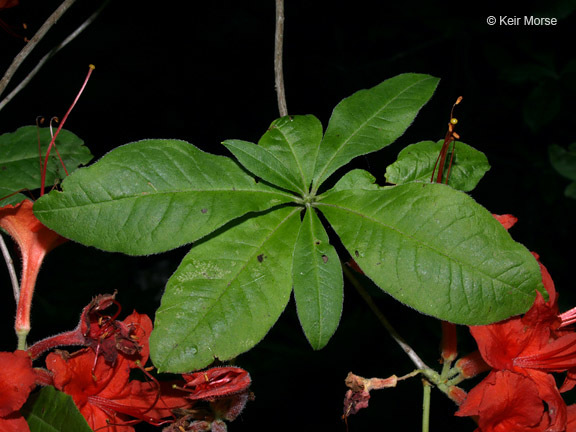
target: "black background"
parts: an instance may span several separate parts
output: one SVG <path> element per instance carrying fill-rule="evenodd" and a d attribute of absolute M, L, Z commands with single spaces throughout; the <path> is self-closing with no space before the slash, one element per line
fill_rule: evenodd
<path fill-rule="evenodd" d="M 465 96 L 457 111 L 458 131 L 463 141 L 486 153 L 492 168 L 471 196 L 494 213 L 512 213 L 520 219 L 511 232 L 514 238 L 539 253 L 550 271 L 561 294 L 561 311 L 576 303 L 572 273 L 576 203 L 562 194 L 569 181 L 556 174 L 548 160 L 548 146 L 574 143 L 576 80 L 575 25 L 574 2 L 524 2 L 522 7 L 486 4 L 462 17 L 462 4 L 420 1 L 395 3 L 367 1 L 341 2 L 287 0 L 284 66 L 289 114 L 314 114 L 326 125 L 334 106 L 344 97 L 403 72 L 427 73 L 441 78 L 440 86 L 406 134 L 390 147 L 374 155 L 357 159 L 354 164 L 373 173 L 382 184 L 385 168 L 406 144 L 444 137 L 450 108 L 459 95 Z M 231 137 L 255 142 L 278 115 L 273 72 L 274 4 L 272 0 L 201 2 L 112 0 L 95 23 L 47 64 L 40 74 L 0 113 L 0 134 L 33 123 L 37 115 L 62 117 L 78 91 L 91 62 L 97 67 L 87 88 L 65 127 L 83 138 L 97 159 L 115 147 L 144 138 L 179 138 L 212 153 L 226 154 L 220 142 Z M 265 340 L 235 362 L 251 371 L 256 399 L 229 430 L 346 430 L 340 418 L 345 389 L 343 381 L 349 370 L 367 377 L 408 374 L 413 367 L 367 309 L 351 287 L 346 287 L 342 322 L 332 341 L 320 353 L 311 351 L 299 327 L 292 302 Z M 50 253 L 41 272 L 33 309 L 33 327 L 30 342 L 74 326 L 81 309 L 95 294 L 116 291 L 123 308 L 152 314 L 158 306 L 165 282 L 186 252 L 186 247 L 158 256 L 134 257 L 106 253 L 69 243 Z M 349 420 L 350 431 L 395 428 L 420 430 L 421 384 L 417 378 L 374 394 L 368 408 Z M 439 324 L 374 291 L 378 302 L 400 332 L 431 366 L 438 360 Z M 29 58 L 11 83 L 19 82 L 44 53 L 62 39 L 97 8 L 100 2 L 83 0 L 71 8 Z M 21 32 L 30 37 L 59 3 L 51 0 L 39 2 L 22 0 L 18 7 L 0 12 L 0 18 L 15 27 L 26 21 L 29 30 Z M 471 420 L 452 417 L 455 406 L 439 392 L 433 392 L 431 430 L 474 430 Z M 16 341 L 11 329 L 14 309 L 8 281 L 2 283 L 2 350 L 13 350 Z M 490 16 L 548 16 L 558 18 L 557 26 L 540 27 L 488 25 L 485 20 Z M 0 31 L 0 68 L 3 72 L 24 42 Z M 462 353 L 474 348 L 465 328 L 461 328 Z"/>

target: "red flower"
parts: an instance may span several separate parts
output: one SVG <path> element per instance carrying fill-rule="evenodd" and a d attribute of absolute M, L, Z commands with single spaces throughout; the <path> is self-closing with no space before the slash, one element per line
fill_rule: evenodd
<path fill-rule="evenodd" d="M 163 432 L 202 431 L 225 432 L 227 428 L 225 421 L 233 421 L 239 416 L 246 404 L 253 396 L 249 389 L 251 382 L 249 373 L 243 369 L 236 367 L 216 367 L 206 370 L 182 375 L 186 383 L 180 389 L 188 393 L 185 397 L 191 400 L 201 402 L 199 406 L 195 405 L 193 409 L 178 409 L 173 412 L 178 416 L 171 425 L 165 428 Z"/>
<path fill-rule="evenodd" d="M 576 333 L 566 328 L 570 313 L 558 315 L 557 296 L 554 284 L 546 268 L 540 263 L 543 283 L 549 297 L 547 302 L 539 292 L 532 307 L 523 317 L 514 317 L 495 324 L 469 327 L 476 341 L 482 358 L 492 369 L 488 377 L 472 390 L 456 414 L 460 416 L 477 416 L 481 432 L 518 431 L 565 431 L 569 420 L 567 408 L 561 396 L 551 372 L 562 372 L 576 368 Z M 570 388 L 573 384 L 573 377 L 569 376 L 563 390 Z M 545 411 L 543 402 L 546 403 L 548 411 Z"/>
<path fill-rule="evenodd" d="M 119 353 L 134 361 L 139 361 L 144 364 L 149 355 L 147 339 L 152 330 L 152 323 L 148 316 L 134 313 L 123 321 L 116 320 L 121 308 L 115 298 L 116 293 L 112 294 L 97 295 L 82 311 L 79 323 L 75 329 L 49 337 L 37 342 L 27 350 L 34 361 L 47 351 L 60 346 L 82 346 L 92 348 L 98 356 L 103 356 L 108 364 L 114 365 Z M 113 316 L 105 315 L 104 311 L 114 304 L 118 309 Z"/>
<path fill-rule="evenodd" d="M 19 246 L 22 258 L 22 271 L 21 284 L 15 326 L 17 333 L 25 337 L 30 329 L 30 308 L 37 276 L 45 256 L 49 251 L 67 240 L 43 225 L 34 215 L 32 210 L 33 202 L 26 200 L 16 205 L 7 205 L 0 208 L 0 227 L 6 230 Z"/>
<path fill-rule="evenodd" d="M 26 420 L 20 415 L 19 410 L 26 401 L 29 394 L 35 386 L 36 378 L 29 355 L 23 351 L 16 351 L 14 352 L 0 352 L 0 430 L 3 432 L 24 432 L 29 430 Z"/>
<path fill-rule="evenodd" d="M 519 374 L 507 371 L 493 371 L 477 386 L 469 392 L 465 402 L 456 414 L 460 416 L 477 416 L 479 431 L 486 432 L 541 432 L 546 431 L 550 424 L 549 414 L 544 411 L 544 405 L 538 391 L 538 387 L 531 379 Z"/>
<path fill-rule="evenodd" d="M 161 424 L 163 418 L 170 417 L 172 409 L 190 406 L 190 402 L 183 397 L 181 392 L 168 390 L 162 395 L 160 385 L 155 381 L 144 382 L 130 379 L 130 371 L 140 364 L 144 365 L 148 357 L 148 337 L 153 325 L 148 316 L 134 312 L 123 323 L 126 327 L 135 329 L 132 338 L 140 343 L 139 351 L 129 355 L 119 351 L 114 363 L 110 363 L 105 356 L 98 354 L 98 349 L 87 348 L 71 354 L 61 351 L 49 354 L 46 359 L 47 367 L 53 373 L 54 387 L 72 396 L 75 403 L 92 428 L 117 432 L 133 432 L 134 418 L 154 424 Z"/>
<path fill-rule="evenodd" d="M 186 398 L 193 400 L 208 400 L 226 397 L 245 392 L 251 384 L 251 379 L 249 373 L 242 368 L 234 367 L 217 367 L 202 371 L 182 375 L 186 382 L 184 387 L 189 393 Z"/>

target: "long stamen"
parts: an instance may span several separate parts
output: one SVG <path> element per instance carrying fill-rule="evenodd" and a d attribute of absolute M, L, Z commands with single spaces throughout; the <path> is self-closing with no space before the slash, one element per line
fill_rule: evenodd
<path fill-rule="evenodd" d="M 57 154 L 59 160 L 64 170 L 66 176 L 70 175 L 69 174 L 66 167 L 62 157 L 61 156 L 56 145 L 54 140 L 54 144 L 53 147 Z M 55 116 L 51 118 L 49 126 L 50 130 L 50 133 L 52 138 L 54 137 L 53 128 L 53 123 L 59 123 L 59 118 Z"/>
<path fill-rule="evenodd" d="M 456 101 L 451 109 L 450 118 L 448 125 L 448 129 L 439 155 L 435 163 L 430 182 L 442 183 L 442 181 L 446 159 L 450 145 L 453 144 L 451 157 L 450 159 L 445 182 L 447 185 L 454 157 L 455 147 L 455 141 L 460 138 L 458 134 L 454 132 L 454 126 L 459 122 L 453 115 L 456 105 L 460 104 L 463 98 L 461 95 Z M 434 180 L 436 172 L 436 168 L 438 168 L 438 172 L 436 180 Z"/>
<path fill-rule="evenodd" d="M 42 153 L 41 149 L 40 130 L 40 125 L 44 123 L 45 119 L 41 116 L 37 116 L 36 120 L 36 124 L 37 128 L 36 127 L 37 135 L 38 150 L 39 164 L 39 171 L 41 174 L 42 170 Z"/>
<path fill-rule="evenodd" d="M 560 320 L 561 318 L 561 323 L 560 327 L 563 327 L 576 323 L 576 308 L 573 308 L 559 315 Z"/>
<path fill-rule="evenodd" d="M 48 159 L 50 154 L 51 148 L 55 145 L 55 141 L 60 131 L 64 125 L 70 113 L 76 104 L 84 90 L 90 77 L 92 72 L 95 68 L 93 65 L 89 65 L 89 70 L 84 82 L 80 90 L 77 95 L 72 104 L 66 113 L 56 132 L 52 138 L 47 150 L 42 169 L 41 184 L 41 195 L 44 195 L 45 189 L 45 182 Z"/>

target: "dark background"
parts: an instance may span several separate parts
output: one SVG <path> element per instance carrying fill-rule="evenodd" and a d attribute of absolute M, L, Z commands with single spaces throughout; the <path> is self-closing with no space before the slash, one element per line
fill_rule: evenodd
<path fill-rule="evenodd" d="M 510 233 L 531 250 L 538 251 L 555 280 L 561 295 L 561 311 L 576 304 L 572 273 L 576 203 L 562 194 L 569 182 L 554 171 L 547 158 L 550 144 L 566 146 L 574 141 L 576 81 L 576 54 L 572 45 L 576 34 L 576 1 L 526 2 L 507 11 L 502 4 L 465 5 L 474 12 L 459 17 L 463 4 L 422 1 L 393 3 L 367 1 L 341 2 L 293 0 L 287 2 L 284 65 L 289 114 L 314 114 L 326 125 L 334 106 L 344 97 L 403 72 L 427 73 L 441 78 L 440 86 L 406 134 L 386 150 L 354 162 L 375 175 L 382 184 L 385 167 L 407 143 L 443 138 L 451 106 L 460 94 L 465 98 L 457 110 L 458 131 L 463 141 L 486 153 L 492 168 L 471 196 L 494 213 L 514 213 L 520 220 Z M 82 137 L 97 158 L 119 145 L 145 138 L 182 138 L 209 152 L 225 154 L 220 142 L 231 137 L 255 142 L 278 115 L 273 72 L 274 10 L 273 0 L 200 2 L 112 0 L 94 24 L 47 64 L 40 74 L 0 114 L 0 134 L 33 123 L 37 115 L 62 117 L 73 100 L 91 63 L 97 68 L 65 127 Z M 236 363 L 251 371 L 256 399 L 230 430 L 346 430 L 341 415 L 345 376 L 350 370 L 365 377 L 407 374 L 412 366 L 350 287 L 346 286 L 342 322 L 332 341 L 320 352 L 312 352 L 301 332 L 292 303 L 266 338 L 250 352 L 239 357 Z M 152 314 L 158 306 L 165 282 L 186 252 L 187 247 L 154 257 L 131 257 L 107 253 L 69 243 L 51 252 L 40 275 L 34 306 L 31 341 L 74 327 L 81 309 L 95 294 L 116 291 L 127 313 L 133 309 Z M 349 420 L 350 432 L 379 428 L 420 429 L 421 385 L 417 378 L 374 394 L 368 408 Z M 374 290 L 378 302 L 395 326 L 430 366 L 437 363 L 440 325 Z M 22 67 L 11 84 L 18 83 L 45 52 L 62 39 L 97 8 L 100 2 L 83 0 L 74 6 L 57 24 Z M 59 2 L 22 0 L 18 7 L 0 12 L 0 18 L 15 27 L 26 21 L 28 31 L 15 30 L 31 37 Z M 431 430 L 474 430 L 471 420 L 452 417 L 455 406 L 439 392 L 433 391 Z M 547 16 L 559 19 L 557 26 L 539 27 L 488 25 L 485 19 L 489 16 Z M 2 297 L 2 350 L 13 350 L 16 341 L 11 329 L 14 307 L 6 277 Z M 0 30 L 0 68 L 3 72 L 24 42 Z M 474 347 L 463 327 L 461 352 L 465 353 Z"/>

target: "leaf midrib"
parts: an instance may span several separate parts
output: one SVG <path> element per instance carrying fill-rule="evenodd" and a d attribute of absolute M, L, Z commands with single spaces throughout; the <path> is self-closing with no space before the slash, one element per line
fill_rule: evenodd
<path fill-rule="evenodd" d="M 531 297 L 531 295 L 524 292 L 515 286 L 503 281 L 499 278 L 481 271 L 477 267 L 456 259 L 432 246 L 396 228 L 386 224 L 366 214 L 341 206 L 334 204 L 318 203 L 318 207 L 324 206 L 338 209 L 363 218 L 390 230 L 394 231 L 403 237 L 408 238 L 420 245 L 429 249 L 430 250 L 467 269 L 472 269 L 471 273 L 475 273 L 480 274 L 490 279 L 497 280 L 503 285 L 508 287 L 515 291 L 519 291 L 523 296 Z"/>
<path fill-rule="evenodd" d="M 191 190 L 141 192 L 139 194 L 127 195 L 104 201 L 92 201 L 88 203 L 75 205 L 70 205 L 67 202 L 65 207 L 57 208 L 52 208 L 44 210 L 35 210 L 34 213 L 37 214 L 63 212 L 75 209 L 93 206 L 111 205 L 120 202 L 128 200 L 153 198 L 160 197 L 167 195 L 173 196 L 174 195 L 190 193 L 199 193 L 206 194 L 211 192 L 220 193 L 243 192 L 259 194 L 263 194 L 276 195 L 285 198 L 290 198 L 289 202 L 294 200 L 294 195 L 277 191 L 268 191 L 249 189 L 215 189 L 203 190 L 189 189 Z M 77 192 L 73 192 L 65 191 L 68 195 L 73 194 L 80 194 Z"/>
<path fill-rule="evenodd" d="M 427 77 L 405 88 L 387 103 L 383 106 L 357 128 L 354 132 L 350 134 L 348 138 L 342 142 L 342 143 L 332 155 L 325 164 L 323 170 L 319 173 L 318 178 L 319 183 L 316 188 L 320 186 L 324 179 L 323 178 L 324 174 L 332 163 L 332 162 L 341 151 L 344 146 L 353 138 L 355 137 L 358 132 L 362 129 L 370 122 L 383 110 L 387 108 L 390 104 L 394 102 L 403 94 L 413 87 L 433 78 L 434 77 Z"/>
<path fill-rule="evenodd" d="M 206 308 L 200 319 L 197 320 L 193 327 L 189 327 L 189 331 L 180 340 L 180 342 L 188 340 L 194 333 L 199 326 L 204 323 L 205 317 L 211 314 L 216 305 L 220 304 L 220 300 L 228 291 L 232 287 L 233 283 L 246 268 L 253 258 L 257 256 L 262 245 L 268 242 L 271 237 L 297 212 L 301 211 L 301 208 L 296 208 L 283 219 L 276 226 L 261 242 L 258 246 L 254 248 L 254 251 L 238 269 L 231 278 L 227 280 L 225 289 L 221 291 L 216 299 L 210 306 Z M 165 358 L 170 358 L 173 354 L 180 344 L 175 344 L 169 351 Z M 179 303 L 162 310 L 162 312 L 181 306 Z"/>

